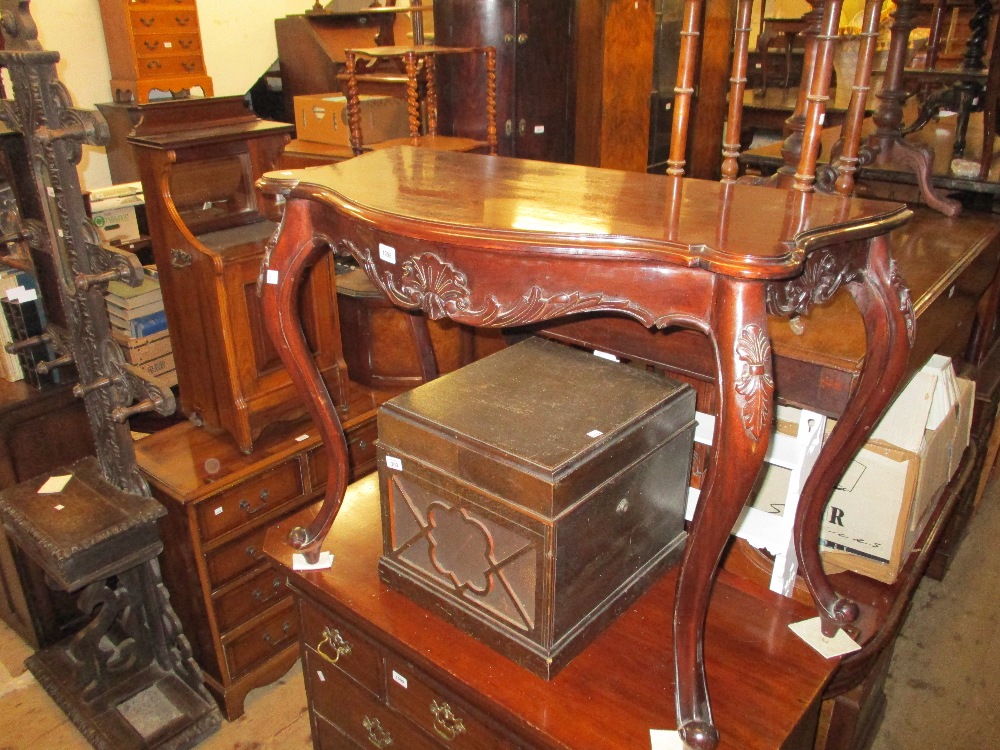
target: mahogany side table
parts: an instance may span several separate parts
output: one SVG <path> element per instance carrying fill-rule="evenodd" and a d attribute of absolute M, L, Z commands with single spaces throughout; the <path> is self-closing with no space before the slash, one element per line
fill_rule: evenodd
<path fill-rule="evenodd" d="M 797 552 L 827 632 L 850 624 L 858 615 L 857 605 L 839 597 L 822 571 L 818 550 L 820 513 L 847 463 L 863 443 L 895 391 L 905 368 L 915 321 L 909 295 L 889 256 L 888 232 L 908 220 L 910 212 L 899 204 L 842 199 L 793 190 L 786 193 L 757 187 L 405 147 L 380 150 L 333 166 L 266 174 L 260 184 L 265 192 L 286 196 L 285 219 L 267 263 L 262 298 L 270 333 L 323 435 L 331 465 L 326 503 L 311 525 L 293 530 L 288 543 L 314 558 L 339 509 L 347 482 L 346 446 L 335 410 L 312 362 L 298 315 L 298 288 L 308 265 L 328 250 L 351 254 L 388 298 L 401 307 L 475 326 L 513 327 L 585 313 L 627 316 L 655 330 L 678 326 L 702 333 L 712 342 L 720 397 L 714 444 L 717 458 L 710 465 L 679 572 L 673 622 L 677 727 L 690 748 L 715 748 L 719 740 L 709 703 L 702 644 L 712 582 L 725 543 L 760 470 L 769 439 L 774 389 L 767 311 L 801 315 L 845 286 L 861 311 L 867 338 L 865 365 L 851 399 L 804 489 L 795 529 Z"/>

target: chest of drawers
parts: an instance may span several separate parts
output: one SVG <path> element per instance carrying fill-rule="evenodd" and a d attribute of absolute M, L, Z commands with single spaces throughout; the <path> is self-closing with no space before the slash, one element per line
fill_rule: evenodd
<path fill-rule="evenodd" d="M 168 510 L 160 525 L 165 548 L 161 560 L 163 578 L 209 688 L 229 721 L 242 716 L 245 694 L 282 676 L 299 656 L 297 622 L 284 575 L 266 561 L 262 553 L 266 528 L 321 497 L 327 481 L 326 463 L 317 431 L 308 422 L 282 423 L 262 437 L 259 449 L 250 457 L 240 452 L 228 435 L 183 422 L 137 442 L 137 460 L 156 497 Z M 358 393 L 344 422 L 352 458 L 352 476 L 357 477 L 374 469 L 374 402 Z"/>
<path fill-rule="evenodd" d="M 204 96 L 213 96 L 212 80 L 206 73 L 196 4 L 195 0 L 101 0 L 100 4 L 112 76 L 111 86 L 116 102 L 149 102 L 152 90 L 174 95 L 200 88 Z"/>
<path fill-rule="evenodd" d="M 377 482 L 369 477 L 351 486 L 323 547 L 336 557 L 327 571 L 292 571 L 287 540 L 288 529 L 305 521 L 305 512 L 268 531 L 266 554 L 287 576 L 295 601 L 315 750 L 379 748 L 418 750 L 434 748 L 564 750 L 617 750 L 650 746 L 650 730 L 674 727 L 671 614 L 677 575 L 669 571 L 551 681 L 540 678 L 381 583 L 376 570 L 382 544 Z M 715 714 L 724 733 L 720 750 L 801 750 L 813 747 L 820 695 L 837 663 L 822 658 L 788 629 L 788 624 L 812 616 L 811 608 L 723 574 L 719 580 L 708 619 L 706 657 L 712 682 Z"/>

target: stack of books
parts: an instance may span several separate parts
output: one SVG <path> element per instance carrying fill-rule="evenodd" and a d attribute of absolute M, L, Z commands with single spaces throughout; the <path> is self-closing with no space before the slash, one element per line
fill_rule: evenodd
<path fill-rule="evenodd" d="M 34 278 L 28 273 L 7 269 L 0 272 L 0 303 L 3 313 L 0 318 L 0 376 L 10 381 L 26 379 L 37 388 L 61 380 L 58 368 L 46 375 L 40 375 L 35 368 L 38 363 L 55 359 L 55 353 L 48 344 L 40 343 L 18 350 L 16 354 L 6 353 L 5 344 L 19 342 L 42 334 L 45 329 L 45 315 Z"/>
<path fill-rule="evenodd" d="M 178 382 L 159 282 L 155 277 L 155 269 L 149 269 L 141 285 L 133 288 L 122 282 L 110 281 L 105 297 L 114 339 L 121 345 L 126 361 L 141 368 L 172 386 Z"/>

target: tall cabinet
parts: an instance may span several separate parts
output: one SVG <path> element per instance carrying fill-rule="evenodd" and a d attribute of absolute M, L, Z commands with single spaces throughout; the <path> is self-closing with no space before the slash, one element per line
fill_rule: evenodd
<path fill-rule="evenodd" d="M 573 162 L 575 90 L 573 40 L 576 4 L 565 0 L 435 0 L 433 7 L 435 43 L 447 46 L 494 46 L 497 52 L 497 119 L 500 155 L 561 162 Z M 485 126 L 482 119 L 485 74 L 482 61 L 459 59 L 439 61 L 439 127 L 453 126 L 454 132 L 465 136 L 485 139 Z"/>

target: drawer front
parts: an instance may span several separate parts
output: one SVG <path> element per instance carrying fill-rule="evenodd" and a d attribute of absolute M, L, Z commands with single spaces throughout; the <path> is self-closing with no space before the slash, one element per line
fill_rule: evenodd
<path fill-rule="evenodd" d="M 355 480 L 375 470 L 377 429 L 377 424 L 374 418 L 350 430 L 347 436 L 347 442 L 351 479 Z M 323 486 L 328 480 L 329 465 L 327 453 L 323 448 L 318 448 L 309 454 L 310 475 L 312 479 L 312 487 L 317 488 Z"/>
<path fill-rule="evenodd" d="M 302 641 L 317 653 L 317 661 L 331 666 L 347 675 L 375 695 L 380 695 L 380 673 L 381 657 L 375 644 L 365 638 L 356 630 L 324 612 L 303 601 L 301 607 Z M 327 672 L 333 671 L 323 666 Z"/>
<path fill-rule="evenodd" d="M 297 625 L 290 598 L 283 605 L 279 605 L 271 616 L 242 635 L 232 640 L 224 646 L 226 661 L 231 678 L 235 679 L 261 664 L 296 642 L 298 633 Z"/>
<path fill-rule="evenodd" d="M 360 750 L 360 746 L 342 733 L 332 724 L 317 714 L 313 714 L 314 750 Z"/>
<path fill-rule="evenodd" d="M 268 566 L 244 583 L 221 596 L 215 601 L 216 618 L 220 631 L 227 631 L 277 603 L 292 594 L 286 585 L 284 577 L 275 569 Z"/>
<path fill-rule="evenodd" d="M 326 662 L 318 658 L 312 650 L 306 648 L 304 670 L 307 676 L 312 708 L 321 717 L 326 719 L 345 735 L 365 748 L 427 750 L 440 746 L 425 735 L 401 716 L 394 712 L 369 693 L 359 687 L 338 670 L 326 668 Z"/>
<path fill-rule="evenodd" d="M 474 750 L 513 748 L 515 744 L 505 740 L 476 718 L 469 708 L 436 686 L 402 660 L 390 656 L 386 661 L 387 681 L 387 701 L 389 706 L 410 719 L 428 733 L 439 738 L 450 747 Z"/>
<path fill-rule="evenodd" d="M 134 34 L 144 34 L 154 32 L 182 31 L 198 32 L 198 18 L 194 7 L 186 7 L 178 3 L 178 8 L 136 8 L 130 9 L 130 24 Z"/>
<path fill-rule="evenodd" d="M 253 478 L 200 503 L 197 511 L 199 519 L 200 530 L 203 540 L 208 541 L 239 527 L 248 524 L 299 497 L 303 492 L 298 461 L 291 460 L 257 477 Z"/>
<path fill-rule="evenodd" d="M 199 33 L 189 33 L 180 32 L 171 34 L 140 34 L 135 36 L 135 46 L 137 55 L 141 57 L 152 56 L 200 54 L 202 50 L 200 37 Z"/>
<path fill-rule="evenodd" d="M 136 64 L 137 74 L 140 78 L 163 77 L 173 77 L 194 74 L 204 74 L 205 68 L 203 60 L 200 54 L 177 56 L 163 54 L 155 57 L 139 56 Z"/>
<path fill-rule="evenodd" d="M 266 559 L 262 549 L 267 530 L 266 526 L 228 543 L 206 555 L 206 564 L 210 586 L 214 589 L 259 565 Z"/>

